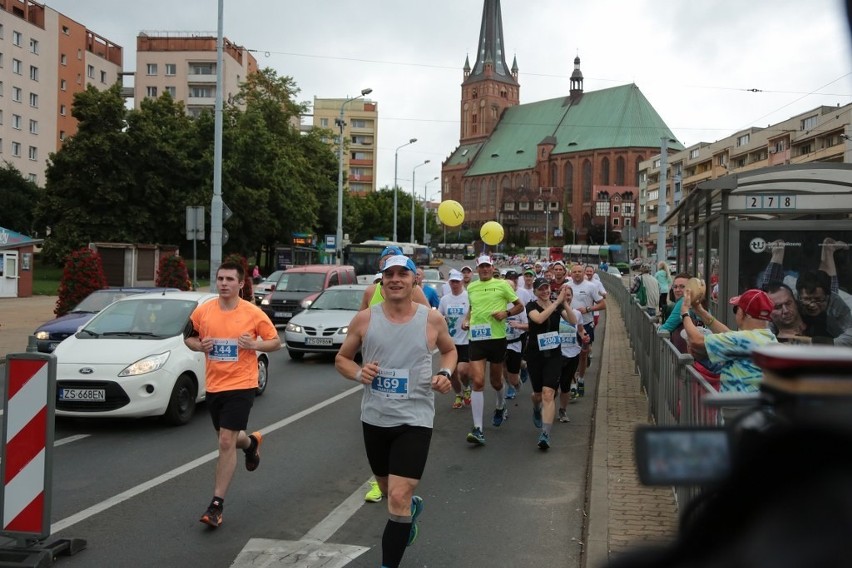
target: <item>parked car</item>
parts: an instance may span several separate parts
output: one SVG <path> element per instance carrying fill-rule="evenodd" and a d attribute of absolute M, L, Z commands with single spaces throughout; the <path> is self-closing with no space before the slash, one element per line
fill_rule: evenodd
<path fill-rule="evenodd" d="M 66 338 L 74 334 L 79 328 L 90 320 L 99 312 L 114 301 L 134 294 L 170 291 L 180 291 L 176 288 L 164 288 L 136 287 L 120 288 L 112 287 L 94 291 L 70 311 L 63 315 L 42 325 L 35 330 L 34 334 L 39 352 L 48 353 L 53 352 L 58 344 Z"/>
<path fill-rule="evenodd" d="M 261 302 L 261 308 L 270 318 L 274 324 L 279 325 L 286 324 L 292 317 L 308 307 L 322 291 L 333 286 L 357 283 L 356 275 L 354 267 L 349 265 L 305 265 L 286 270 L 279 279 L 276 289 L 265 297 Z"/>
<path fill-rule="evenodd" d="M 263 298 L 273 291 L 274 291 L 280 277 L 284 272 L 284 270 L 278 270 L 273 272 L 267 277 L 253 287 L 253 295 L 256 304 L 260 304 Z"/>
<path fill-rule="evenodd" d="M 424 272 L 424 280 L 443 280 L 443 277 L 440 271 L 437 268 L 421 267 Z"/>
<path fill-rule="evenodd" d="M 59 344 L 54 353 L 57 359 L 56 415 L 74 417 L 133 417 L 162 416 L 169 424 L 185 425 L 193 416 L 197 404 L 206 398 L 205 355 L 191 350 L 185 345 L 183 333 L 192 312 L 199 304 L 216 299 L 216 294 L 178 291 L 159 294 L 139 294 L 120 299 L 105 308 L 75 334 Z M 266 353 L 258 352 L 258 396 L 267 388 L 269 359 Z"/>
<path fill-rule="evenodd" d="M 337 353 L 346 335 L 350 321 L 358 311 L 366 285 L 341 285 L 324 290 L 308 308 L 293 317 L 286 326 L 284 334 L 285 344 L 291 359 L 300 360 L 307 353 Z"/>

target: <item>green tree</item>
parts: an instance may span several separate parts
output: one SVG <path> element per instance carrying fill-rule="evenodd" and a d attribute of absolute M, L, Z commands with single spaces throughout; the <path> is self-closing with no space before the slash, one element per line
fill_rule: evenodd
<path fill-rule="evenodd" d="M 14 231 L 33 236 L 37 233 L 34 222 L 36 205 L 40 194 L 38 186 L 24 177 L 12 164 L 7 162 L 0 167 L 0 206 L 0 226 Z"/>

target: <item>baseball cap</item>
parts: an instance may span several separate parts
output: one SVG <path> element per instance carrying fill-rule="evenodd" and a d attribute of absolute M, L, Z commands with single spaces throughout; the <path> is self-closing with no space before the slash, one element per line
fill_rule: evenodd
<path fill-rule="evenodd" d="M 470 272 L 472 272 L 472 268 L 469 266 L 465 265 L 460 269 L 462 273 L 463 272 L 466 270 Z"/>
<path fill-rule="evenodd" d="M 523 275 L 530 275 L 535 276 L 535 271 L 530 268 L 528 268 L 524 270 Z"/>
<path fill-rule="evenodd" d="M 382 257 L 389 255 L 402 255 L 403 253 L 401 249 L 397 246 L 389 245 L 384 248 L 379 256 Z"/>
<path fill-rule="evenodd" d="M 748 315 L 756 319 L 770 321 L 770 314 L 774 308 L 774 304 L 765 291 L 755 289 L 750 289 L 740 295 L 734 296 L 729 300 L 729 304 L 737 306 L 741 309 Z"/>
<path fill-rule="evenodd" d="M 492 261 L 490 256 L 486 255 L 481 255 L 483 256 L 478 257 L 476 263 L 477 268 L 481 265 L 485 264 L 492 265 Z"/>
<path fill-rule="evenodd" d="M 448 281 L 462 281 L 463 279 L 462 273 L 457 270 L 453 269 L 449 271 Z"/>
<path fill-rule="evenodd" d="M 505 278 L 515 278 L 515 279 L 519 277 L 519 274 L 514 270 L 510 270 L 505 273 Z"/>
<path fill-rule="evenodd" d="M 413 261 L 409 258 L 405 256 L 401 255 L 396 255 L 388 258 L 385 262 L 382 270 L 383 272 L 392 267 L 397 266 L 403 267 L 409 270 L 414 273 L 416 273 L 416 267 Z"/>
<path fill-rule="evenodd" d="M 533 265 L 530 263 L 524 263 L 523 262 L 522 267 L 524 270 L 531 269 Z"/>
<path fill-rule="evenodd" d="M 541 277 L 537 277 L 539 278 L 536 278 L 533 284 L 533 289 L 536 290 L 545 285 L 549 287 L 550 283 L 548 279 Z"/>
<path fill-rule="evenodd" d="M 376 273 L 373 280 L 374 280 L 374 282 L 378 281 L 382 279 L 382 272 L 377 272 L 379 273 Z"/>
<path fill-rule="evenodd" d="M 565 267 L 565 266 L 564 262 L 560 260 L 557 260 L 549 265 L 551 266 L 549 267 L 553 267 L 558 265 L 563 267 L 564 269 Z"/>

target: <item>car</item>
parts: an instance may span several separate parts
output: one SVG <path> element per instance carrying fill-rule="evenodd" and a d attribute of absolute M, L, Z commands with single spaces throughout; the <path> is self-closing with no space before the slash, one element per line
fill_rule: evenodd
<path fill-rule="evenodd" d="M 253 286 L 253 295 L 256 304 L 260 304 L 263 298 L 273 291 L 274 291 L 280 277 L 284 272 L 284 270 L 277 270 L 273 272 L 259 283 Z"/>
<path fill-rule="evenodd" d="M 367 285 L 341 285 L 329 288 L 322 292 L 310 306 L 290 319 L 285 328 L 284 335 L 284 342 L 290 357 L 295 360 L 301 360 L 306 353 L 327 353 L 336 354 L 345 338 L 350 321 L 358 311 Z"/>
<path fill-rule="evenodd" d="M 162 417 L 168 424 L 181 425 L 190 422 L 197 404 L 206 398 L 205 354 L 190 350 L 184 343 L 184 332 L 192 312 L 197 306 L 217 298 L 217 294 L 179 291 L 159 294 L 137 294 L 120 299 L 103 309 L 77 332 L 58 345 L 54 352 L 57 361 L 55 414 L 61 417 L 136 418 L 152 416 Z M 258 380 L 257 395 L 262 395 L 267 388 L 269 359 L 266 353 L 258 352 Z"/>
<path fill-rule="evenodd" d="M 266 296 L 261 302 L 261 308 L 275 325 L 282 325 L 287 323 L 292 317 L 311 305 L 315 298 L 324 290 L 333 286 L 357 283 L 355 268 L 349 265 L 325 265 L 319 264 L 294 267 L 284 271 L 279 280 L 275 290 Z"/>
<path fill-rule="evenodd" d="M 622 273 L 618 267 L 613 266 L 609 266 L 607 269 L 608 274 L 620 277 L 622 276 Z"/>
<path fill-rule="evenodd" d="M 421 285 L 425 287 L 427 286 L 435 290 L 440 299 L 443 295 L 443 287 L 446 281 L 440 280 L 424 280 Z"/>
<path fill-rule="evenodd" d="M 444 279 L 439 269 L 426 267 L 421 267 L 424 273 L 424 280 L 442 280 Z"/>
<path fill-rule="evenodd" d="M 176 288 L 129 287 L 125 288 L 111 287 L 94 291 L 67 313 L 38 327 L 33 334 L 36 338 L 37 350 L 44 353 L 53 352 L 58 344 L 66 338 L 74 334 L 79 328 L 90 320 L 99 312 L 114 301 L 129 295 L 144 293 L 154 293 L 166 291 L 180 291 Z"/>

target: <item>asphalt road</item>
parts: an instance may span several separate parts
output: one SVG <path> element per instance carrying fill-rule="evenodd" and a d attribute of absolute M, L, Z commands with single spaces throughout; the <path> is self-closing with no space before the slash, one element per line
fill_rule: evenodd
<path fill-rule="evenodd" d="M 48 541 L 73 537 L 87 539 L 87 550 L 60 560 L 62 567 L 168 566 L 240 567 L 273 559 L 275 566 L 375 567 L 381 565 L 381 536 L 387 516 L 385 503 L 363 503 L 363 493 L 371 474 L 363 450 L 359 419 L 360 388 L 336 374 L 331 358 L 306 357 L 302 362 L 292 361 L 284 350 L 272 354 L 269 389 L 254 405 L 249 428 L 263 430 L 262 462 L 257 472 L 247 473 L 241 461 L 225 502 L 224 524 L 212 530 L 197 521 L 211 498 L 217 441 L 203 404 L 190 424 L 172 429 L 155 420 L 57 420 L 52 503 L 52 534 Z M 402 565 L 430 567 L 579 566 L 593 399 L 590 395 L 570 407 L 571 424 L 554 424 L 552 449 L 545 453 L 536 448 L 537 432 L 532 423 L 528 388 L 510 405 L 510 418 L 498 429 L 489 424 L 494 402 L 493 391 L 486 390 L 486 447 L 473 447 L 464 440 L 471 425 L 469 409 L 452 410 L 450 395 L 437 395 L 437 413 L 429 461 L 418 492 L 425 500 L 418 541 L 407 551 Z M 587 394 L 595 391 L 596 379 L 587 375 Z"/>

